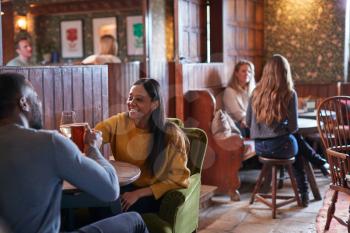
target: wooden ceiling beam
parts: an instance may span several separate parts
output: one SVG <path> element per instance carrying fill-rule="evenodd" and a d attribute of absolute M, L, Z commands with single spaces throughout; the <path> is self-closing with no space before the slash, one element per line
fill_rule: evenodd
<path fill-rule="evenodd" d="M 43 4 L 30 4 L 30 12 L 34 15 L 60 14 L 71 13 L 84 12 L 99 11 L 103 11 L 116 10 L 120 12 L 125 12 L 134 10 L 138 10 L 142 11 L 142 0 L 116 0 L 100 1 L 84 0 L 86 1 L 79 0 L 74 1 L 64 2 L 57 3 Z"/>

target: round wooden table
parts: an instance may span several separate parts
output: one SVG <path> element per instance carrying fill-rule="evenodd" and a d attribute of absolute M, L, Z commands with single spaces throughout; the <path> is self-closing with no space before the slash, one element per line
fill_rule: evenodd
<path fill-rule="evenodd" d="M 133 182 L 138 179 L 141 173 L 141 172 L 140 168 L 136 166 L 129 163 L 117 161 L 113 161 L 113 160 L 109 162 L 115 167 L 118 177 L 120 186 L 124 186 L 129 184 Z"/>
<path fill-rule="evenodd" d="M 299 112 L 298 115 L 299 118 L 303 118 L 312 119 L 316 120 L 317 116 L 317 110 L 313 110 L 315 111 L 303 112 Z M 336 112 L 332 111 L 321 110 L 321 116 L 330 116 L 334 118 L 336 117 Z"/>
<path fill-rule="evenodd" d="M 303 135 L 311 134 L 316 133 L 317 133 L 317 121 L 314 119 L 310 119 L 299 117 L 298 120 L 298 124 L 299 132 Z"/>
<path fill-rule="evenodd" d="M 138 179 L 141 173 L 141 169 L 136 166 L 125 162 L 121 162 L 112 160 L 108 162 L 110 162 L 116 170 L 120 186 L 124 186 L 129 184 L 133 182 Z M 73 192 L 78 191 L 78 188 L 77 188 L 66 181 L 64 181 L 63 184 L 63 191 L 68 192 Z"/>

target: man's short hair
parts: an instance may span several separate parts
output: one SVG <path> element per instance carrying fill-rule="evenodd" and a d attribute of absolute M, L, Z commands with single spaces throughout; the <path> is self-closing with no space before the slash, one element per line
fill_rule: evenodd
<path fill-rule="evenodd" d="M 19 45 L 20 41 L 26 40 L 29 41 L 31 40 L 27 37 L 18 37 L 20 38 L 16 39 L 15 44 L 15 49 L 19 49 Z"/>
<path fill-rule="evenodd" d="M 21 74 L 17 73 L 3 73 L 1 74 L 0 75 L 0 119 L 4 118 L 10 115 L 13 111 L 14 110 L 17 103 L 17 100 L 22 92 L 23 88 L 27 85 L 25 77 Z"/>

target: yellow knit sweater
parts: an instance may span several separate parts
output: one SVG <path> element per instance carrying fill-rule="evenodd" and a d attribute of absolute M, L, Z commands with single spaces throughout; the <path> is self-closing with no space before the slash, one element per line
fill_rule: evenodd
<path fill-rule="evenodd" d="M 165 149 L 165 161 L 159 171 L 156 171 L 153 177 L 150 172 L 145 166 L 145 162 L 150 151 L 153 140 L 152 134 L 145 130 L 137 128 L 132 120 L 129 118 L 127 113 L 120 113 L 97 124 L 95 129 L 102 131 L 104 143 L 110 143 L 112 152 L 114 156 L 115 160 L 126 162 L 136 165 L 141 169 L 141 174 L 138 180 L 133 183 L 137 186 L 142 187 L 150 186 L 151 189 L 155 198 L 158 199 L 166 192 L 170 190 L 188 186 L 190 171 L 186 166 L 187 162 L 186 145 L 185 139 L 180 131 L 176 126 L 171 124 L 166 130 L 168 135 L 170 135 L 169 142 Z"/>

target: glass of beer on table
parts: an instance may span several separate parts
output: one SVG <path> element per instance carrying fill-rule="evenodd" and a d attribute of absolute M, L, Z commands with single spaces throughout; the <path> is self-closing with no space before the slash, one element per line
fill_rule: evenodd
<path fill-rule="evenodd" d="M 78 147 L 83 153 L 84 151 L 84 137 L 85 129 L 89 129 L 89 124 L 86 122 L 76 122 L 76 113 L 73 111 L 63 111 L 61 115 L 60 128 L 60 132 L 64 135 L 72 140 Z"/>

